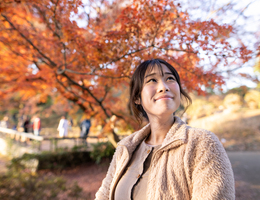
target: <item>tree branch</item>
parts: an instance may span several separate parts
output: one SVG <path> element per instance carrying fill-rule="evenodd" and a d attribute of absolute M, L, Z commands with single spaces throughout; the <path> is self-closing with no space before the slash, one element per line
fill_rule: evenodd
<path fill-rule="evenodd" d="M 166 13 L 166 5 L 164 8 L 163 15 L 162 15 L 160 23 L 159 22 L 158 27 L 156 24 L 157 28 L 158 29 L 156 29 L 154 37 L 152 42 L 152 46 L 154 46 L 155 39 L 159 30 L 160 27 L 163 21 L 165 13 Z M 167 0 L 165 3 L 166 3 L 169 1 Z"/>
<path fill-rule="evenodd" d="M 50 63 L 49 65 L 53 66 L 53 67 L 57 66 L 55 62 L 54 62 L 40 51 L 40 49 L 35 46 L 32 41 L 27 38 L 24 34 L 20 32 L 8 18 L 3 14 L 0 15 L 5 18 L 10 25 L 21 35 L 21 37 L 25 39 L 38 53 Z"/>
<path fill-rule="evenodd" d="M 78 87 L 83 89 L 87 91 L 90 96 L 95 100 L 102 109 L 107 117 L 111 117 L 110 116 L 107 112 L 101 101 L 97 99 L 94 95 L 89 89 L 89 88 L 82 86 L 73 80 L 65 73 L 63 73 L 62 76 L 66 77 L 68 81 L 72 83 L 73 85 L 78 86 Z"/>

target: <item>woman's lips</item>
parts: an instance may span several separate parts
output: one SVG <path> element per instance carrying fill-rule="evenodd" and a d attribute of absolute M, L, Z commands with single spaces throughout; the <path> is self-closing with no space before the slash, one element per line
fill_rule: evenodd
<path fill-rule="evenodd" d="M 162 96 L 161 96 L 155 99 L 157 101 L 158 100 L 169 99 L 173 99 L 173 97 L 168 95 L 164 95 Z"/>

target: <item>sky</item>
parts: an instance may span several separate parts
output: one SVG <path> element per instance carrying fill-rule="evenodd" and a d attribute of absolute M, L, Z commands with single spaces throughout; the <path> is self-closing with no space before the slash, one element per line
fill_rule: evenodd
<path fill-rule="evenodd" d="M 198 1 L 190 0 L 176 0 L 187 7 L 183 6 L 184 11 L 186 9 L 193 18 L 196 19 L 206 20 L 212 18 L 219 23 L 223 23 L 232 24 L 236 21 L 236 25 L 238 25 L 237 32 L 235 32 L 239 34 L 242 41 L 253 50 L 256 48 L 252 45 L 260 42 L 260 10 L 259 12 L 260 4 L 260 0 L 203 0 Z M 234 76 L 230 77 L 226 72 L 222 75 L 227 79 L 226 83 L 223 87 L 224 92 L 230 89 L 241 86 L 241 85 L 245 85 L 251 88 L 255 88 L 257 84 L 245 78 L 242 78 L 238 76 Z M 244 65 L 241 69 L 235 71 L 236 74 L 240 73 L 244 73 L 249 74 L 255 77 L 257 76 L 260 81 L 260 74 L 256 75 L 253 68 L 254 67 L 256 60 L 252 59 Z M 224 14 L 216 12 L 217 8 L 221 8 L 223 5 L 227 5 L 229 3 L 236 3 L 235 9 L 237 12 L 227 9 Z M 246 31 L 247 32 L 254 33 L 259 32 L 257 37 L 251 36 L 253 35 L 242 33 Z M 200 8 L 204 6 L 206 8 L 204 12 L 201 9 L 190 9 L 191 4 L 195 8 L 197 7 Z M 244 19 L 242 15 L 240 15 L 241 11 L 246 8 L 243 13 L 248 19 Z M 234 45 L 235 41 L 233 37 L 234 42 L 232 42 Z M 253 2 L 250 4 L 248 3 Z"/>
<path fill-rule="evenodd" d="M 260 4 L 260 0 L 257 0 L 248 6 L 248 7 L 244 12 L 245 15 L 252 18 L 253 19 L 246 23 L 247 24 L 245 27 L 246 30 L 252 32 L 256 32 L 260 30 L 260 10 L 259 12 Z M 226 84 L 226 89 L 230 89 L 238 86 L 239 85 L 245 85 L 252 88 L 255 88 L 257 84 L 249 80 L 243 79 L 237 77 L 233 77 L 230 81 L 229 79 L 227 86 Z M 244 73 L 248 73 L 248 74 L 256 76 L 256 73 L 255 73 L 253 68 L 251 67 L 255 65 L 255 61 L 254 59 L 250 61 L 245 68 L 241 68 L 240 70 L 237 70 L 237 72 Z M 244 39 L 250 42 L 253 38 L 249 36 L 245 36 Z M 243 5 L 247 4 L 250 1 L 248 0 L 240 0 Z M 240 17 L 237 22 L 242 24 L 245 23 Z M 259 43 L 259 37 L 260 35 L 258 35 L 258 41 Z M 258 76 L 259 80 L 260 78 L 259 74 Z"/>

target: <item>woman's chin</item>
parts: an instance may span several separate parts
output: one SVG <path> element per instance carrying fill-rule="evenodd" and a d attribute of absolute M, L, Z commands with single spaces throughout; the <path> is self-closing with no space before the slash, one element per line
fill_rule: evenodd
<path fill-rule="evenodd" d="M 153 116 L 160 119 L 168 119 L 172 117 L 174 112 L 175 111 L 167 110 L 166 111 L 154 113 L 155 114 L 149 115 L 152 117 Z"/>

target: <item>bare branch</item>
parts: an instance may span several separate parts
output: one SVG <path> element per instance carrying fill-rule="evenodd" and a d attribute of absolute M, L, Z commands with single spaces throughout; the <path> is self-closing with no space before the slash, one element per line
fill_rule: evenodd
<path fill-rule="evenodd" d="M 103 97 L 100 101 L 101 102 L 103 102 L 105 99 L 108 93 L 110 88 L 106 85 L 105 86 L 105 93 Z"/>
<path fill-rule="evenodd" d="M 241 11 L 238 15 L 237 17 L 234 21 L 232 25 L 233 27 L 235 25 L 238 19 L 242 14 L 249 6 L 249 5 L 253 3 L 255 1 L 252 1 L 246 5 Z"/>

